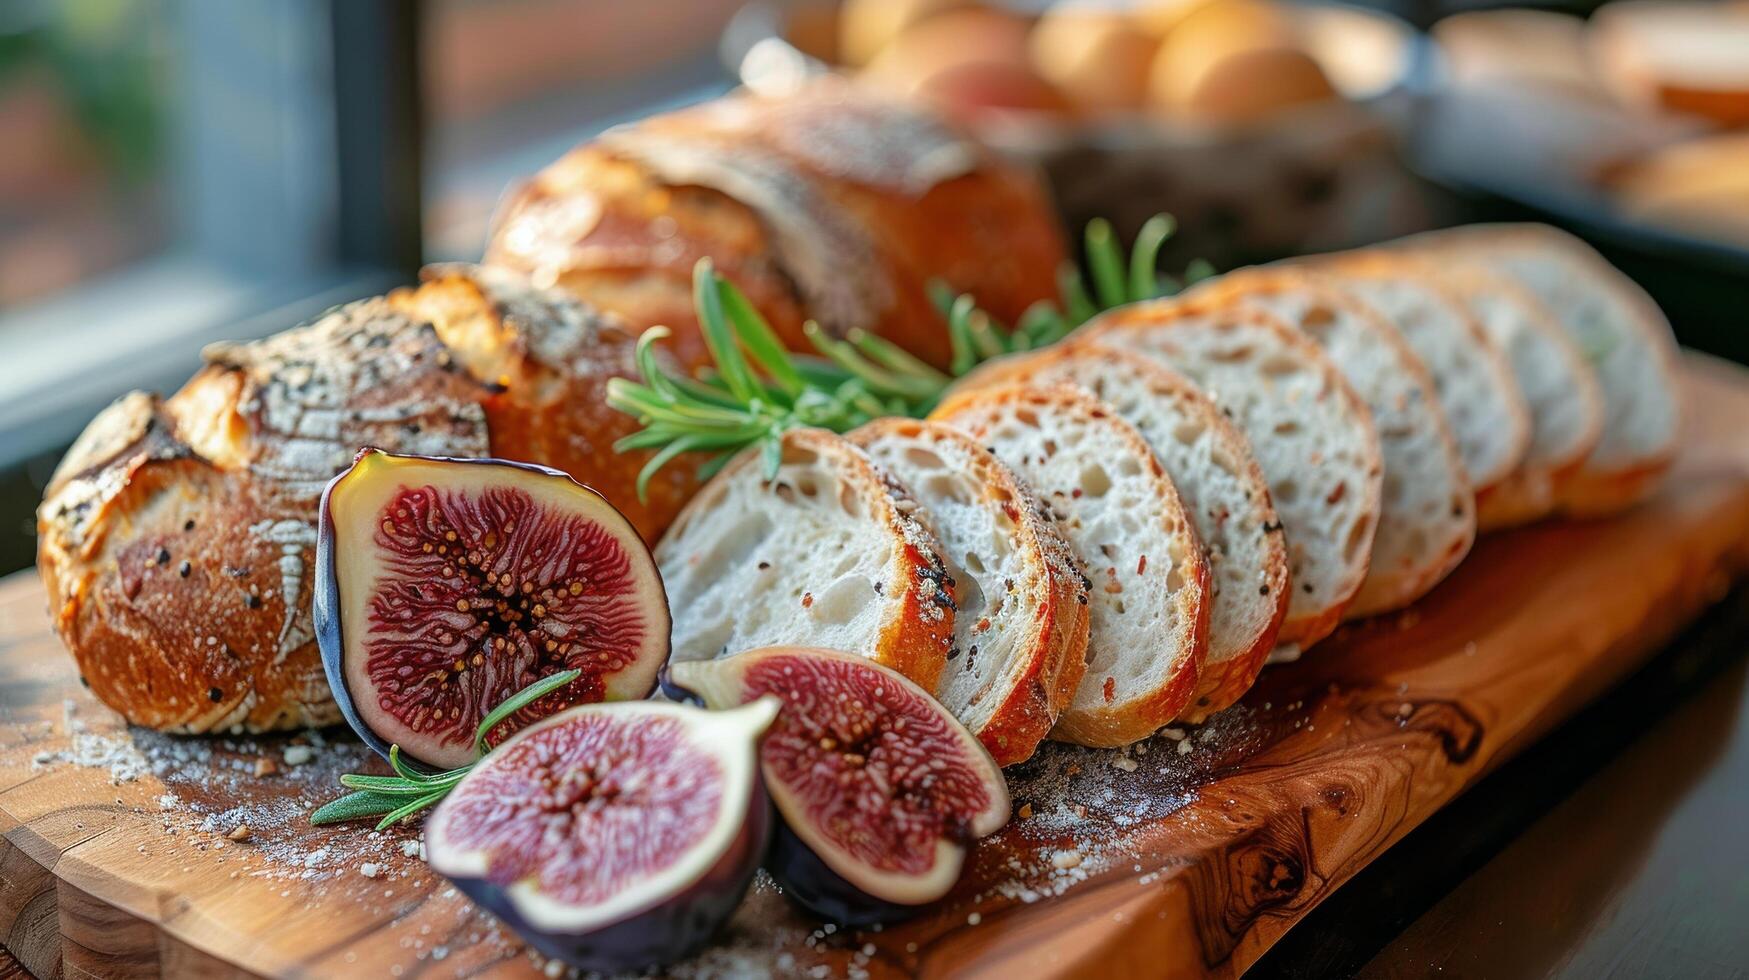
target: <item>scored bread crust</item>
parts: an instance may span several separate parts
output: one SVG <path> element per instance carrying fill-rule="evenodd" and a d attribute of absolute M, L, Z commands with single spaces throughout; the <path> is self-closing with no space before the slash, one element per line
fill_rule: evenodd
<path fill-rule="evenodd" d="M 641 327 L 659 323 L 675 328 L 677 356 L 696 364 L 706 353 L 690 303 L 690 278 L 697 259 L 710 256 L 721 274 L 739 286 L 787 345 L 811 351 L 802 326 L 810 318 L 834 335 L 865 328 L 940 366 L 951 356 L 944 319 L 929 298 L 931 280 L 975 294 L 983 307 L 1002 317 L 1016 317 L 1035 301 L 1049 297 L 1064 253 L 1054 216 L 1035 176 L 997 158 L 919 107 L 889 103 L 833 80 L 819 80 L 782 99 L 742 93 L 612 130 L 543 170 L 509 196 L 495 217 L 486 262 L 525 270 L 542 284 L 557 284 Z"/>
<path fill-rule="evenodd" d="M 955 612 L 939 541 L 915 516 L 921 506 L 903 485 L 873 463 L 864 451 L 843 437 L 822 429 L 800 428 L 783 434 L 777 479 L 767 482 L 760 450 L 752 447 L 731 460 L 684 508 L 654 550 L 674 613 L 672 660 L 710 659 L 769 645 L 806 645 L 857 653 L 901 672 L 926 690 L 936 690 L 953 640 Z M 841 512 L 831 519 L 856 520 L 859 530 L 878 536 L 889 548 L 887 559 L 864 580 L 856 574 L 857 553 L 838 555 L 843 568 L 836 579 L 800 584 L 792 596 L 778 596 L 774 587 L 757 584 L 763 576 L 778 582 L 809 555 L 763 552 L 774 529 L 806 527 L 795 512 L 801 499 L 834 503 Z M 743 522 L 718 535 L 710 519 L 733 495 L 747 495 L 749 512 L 765 517 L 763 525 Z M 856 602 L 879 610 L 869 630 L 862 636 L 832 635 L 843 623 L 829 620 Z M 753 617 L 756 610 L 736 605 L 733 599 L 762 593 L 773 603 L 795 601 L 777 622 Z M 722 582 L 730 582 L 726 608 L 709 607 L 706 597 Z M 816 465 L 827 469 L 833 485 L 822 486 L 803 470 Z M 697 617 L 713 613 L 728 621 L 699 622 Z M 734 576 L 748 576 L 737 592 Z"/>
<path fill-rule="evenodd" d="M 942 543 L 956 598 L 955 641 L 937 696 L 977 735 L 1001 766 L 1027 760 L 1050 731 L 1084 674 L 1089 624 L 1088 583 L 1068 545 L 1031 489 L 990 451 L 947 424 L 889 417 L 866 424 L 846 435 L 909 489 L 924 507 L 917 514 Z M 1001 571 L 993 561 L 980 561 L 979 574 L 967 570 L 968 560 L 951 552 L 956 536 L 973 530 L 947 527 L 949 503 L 979 508 L 989 514 L 991 528 L 1020 560 L 1019 581 L 990 579 Z M 981 635 L 994 627 L 1020 632 L 992 681 L 964 696 L 953 682 L 956 672 L 974 670 Z M 992 608 L 991 598 L 1012 612 L 995 612 L 1008 622 L 995 622 L 981 612 Z M 975 608 L 965 600 L 972 588 L 985 598 Z M 908 456 L 915 448 L 933 457 L 915 463 Z M 976 499 L 959 499 L 969 482 Z M 987 641 L 982 652 L 986 660 L 996 653 Z M 954 483 L 936 490 L 937 479 Z"/>
<path fill-rule="evenodd" d="M 1210 611 L 1210 572 L 1192 523 L 1168 475 L 1140 433 L 1082 388 L 1071 385 L 1030 386 L 1018 385 L 960 390 L 948 395 L 930 418 L 962 428 L 973 438 L 994 443 L 989 447 L 1032 483 L 1094 584 L 1086 671 L 1050 736 L 1088 746 L 1122 746 L 1145 738 L 1180 715 L 1195 691 L 1202 662 L 1206 658 Z M 1132 477 L 1147 482 L 1146 500 L 1158 501 L 1159 530 L 1178 552 L 1167 556 L 1164 569 L 1159 555 L 1137 554 L 1132 577 L 1129 553 L 1107 553 L 1112 542 L 1094 543 L 1101 531 L 1081 519 L 1083 492 L 1100 497 L 1114 484 L 1107 471 L 1122 470 L 1133 463 Z M 1090 444 L 1058 445 L 1046 436 L 1042 451 L 1047 458 L 1016 457 L 1023 447 L 998 443 L 1006 420 L 1043 430 L 1052 417 L 1100 430 L 1117 445 L 1113 455 L 1083 460 L 1073 486 L 1045 484 L 1045 469 L 1054 458 L 1092 449 Z M 1152 651 L 1102 631 L 1102 611 L 1124 615 L 1125 580 L 1134 585 L 1146 584 L 1150 566 L 1154 577 L 1164 576 L 1165 611 L 1176 631 Z M 1147 657 L 1150 686 L 1117 692 L 1114 672 L 1132 658 Z M 1108 489 L 1083 489 L 1089 469 L 1097 469 Z"/>
<path fill-rule="evenodd" d="M 464 284 L 475 271 L 453 267 L 428 286 L 343 306 L 306 325 L 258 342 L 209 346 L 206 366 L 169 399 L 137 391 L 115 402 L 92 422 L 53 474 L 38 513 L 38 562 L 56 628 L 94 694 L 134 724 L 176 732 L 265 731 L 331 723 L 339 719 L 321 667 L 310 618 L 318 494 L 364 445 L 415 455 L 501 456 L 564 468 L 626 507 L 646 536 L 661 529 L 697 481 L 689 464 L 656 479 L 647 507 L 623 490 L 646 456 L 622 457 L 609 469 L 595 447 L 619 420 L 598 401 L 604 378 L 630 369 L 632 337 L 571 299 L 551 296 L 538 303 L 517 293 L 508 274 L 492 275 L 493 287 Z M 520 415 L 543 420 L 547 430 L 539 440 L 502 420 Z M 443 293 L 443 316 L 421 314 L 426 290 Z"/>
<path fill-rule="evenodd" d="M 1375 308 L 1395 328 L 1428 369 L 1442 408 L 1450 423 L 1480 509 L 1482 500 L 1520 465 L 1530 447 L 1532 415 L 1505 354 L 1466 307 L 1461 297 L 1443 285 L 1425 261 L 1399 251 L 1376 248 L 1309 257 L 1303 265 L 1333 276 L 1339 286 Z"/>
<path fill-rule="evenodd" d="M 1306 648 L 1336 629 L 1367 575 L 1380 508 L 1383 463 L 1370 409 L 1319 346 L 1276 316 L 1242 305 L 1213 306 L 1177 298 L 1132 304 L 1103 314 L 1083 328 L 1075 342 L 1133 351 L 1157 359 L 1187 375 L 1248 435 L 1268 483 L 1289 547 L 1292 599 L 1277 638 L 1278 646 Z M 1303 414 L 1318 405 L 1339 430 L 1342 445 L 1359 454 L 1353 465 L 1359 485 L 1351 489 L 1346 479 L 1325 493 L 1321 519 L 1338 503 L 1346 508 L 1345 527 L 1330 535 L 1308 535 L 1304 525 L 1311 513 L 1295 509 L 1301 486 L 1319 481 L 1321 466 L 1303 472 L 1269 456 L 1270 427 Z M 1310 547 L 1305 540 L 1320 537 L 1342 555 L 1339 573 L 1321 582 L 1308 581 L 1303 558 Z M 1281 420 L 1241 417 L 1234 407 L 1260 395 L 1269 399 L 1260 405 L 1283 415 Z M 1216 364 L 1250 364 L 1246 377 L 1223 379 L 1213 376 Z M 1310 386 L 1276 391 L 1277 374 L 1292 378 L 1303 373 L 1310 376 Z M 1215 348 L 1210 365 L 1195 365 L 1194 342 Z M 1297 391 L 1315 399 L 1313 406 L 1299 405 Z M 1288 485 L 1297 488 L 1292 495 L 1281 492 Z"/>
<path fill-rule="evenodd" d="M 1075 383 L 1110 405 L 1143 435 L 1164 465 L 1191 516 L 1211 572 L 1211 612 L 1207 656 L 1200 668 L 1198 685 L 1182 717 L 1196 723 L 1236 702 L 1251 686 L 1275 645 L 1291 599 L 1286 541 L 1262 472 L 1247 438 L 1192 381 L 1157 361 L 1110 346 L 1062 345 L 987 362 L 955 385 L 957 390 L 1008 384 Z"/>
<path fill-rule="evenodd" d="M 1204 302 L 1253 305 L 1285 320 L 1319 343 L 1368 405 L 1379 435 L 1384 472 L 1380 516 L 1367 577 L 1345 616 L 1354 619 L 1401 609 L 1433 588 L 1464 560 L 1476 536 L 1475 499 L 1452 428 L 1439 404 L 1430 372 L 1399 333 L 1369 304 L 1313 271 L 1296 267 L 1253 267 L 1226 274 L 1197 287 L 1196 296 Z"/>
<path fill-rule="evenodd" d="M 1577 237 L 1546 225 L 1528 223 L 1467 226 L 1412 236 L 1396 244 L 1477 262 L 1516 281 L 1538 297 L 1585 352 L 1600 380 L 1605 406 L 1604 432 L 1588 457 L 1559 487 L 1559 509 L 1581 517 L 1613 513 L 1642 500 L 1674 463 L 1680 429 L 1681 408 L 1674 336 L 1667 320 L 1645 291 Z"/>

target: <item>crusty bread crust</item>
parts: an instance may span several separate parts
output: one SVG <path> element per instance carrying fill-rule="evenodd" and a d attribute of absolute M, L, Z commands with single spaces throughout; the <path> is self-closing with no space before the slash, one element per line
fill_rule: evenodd
<path fill-rule="evenodd" d="M 921 507 L 904 486 L 876 466 L 862 450 L 846 439 L 827 430 L 800 428 L 784 433 L 782 451 L 786 458 L 801 455 L 828 458 L 842 487 L 832 492 L 850 494 L 868 508 L 872 519 L 895 546 L 878 593 L 885 597 L 886 608 L 878 632 L 866 649 L 850 650 L 899 671 L 926 690 L 935 691 L 953 641 L 954 611 L 949 579 L 937 539 L 915 516 Z M 729 462 L 682 510 L 654 551 L 680 620 L 689 597 L 681 593 L 677 568 L 683 563 L 700 561 L 687 537 L 692 526 L 717 506 L 750 469 L 762 465 L 759 449 L 751 448 Z M 675 656 L 683 655 L 677 644 Z"/>
<path fill-rule="evenodd" d="M 929 298 L 932 279 L 973 295 L 998 317 L 1015 318 L 1034 302 L 1050 297 L 1064 252 L 1054 216 L 1038 182 L 914 106 L 901 106 L 826 80 L 780 100 L 741 94 L 616 129 L 548 167 L 510 196 L 495 218 L 487 262 L 526 270 L 538 283 L 559 285 L 639 326 L 661 323 L 675 328 L 677 355 L 690 363 L 705 354 L 688 300 L 691 268 L 704 255 L 745 292 L 788 346 L 811 351 L 801 327 L 809 317 L 838 335 L 857 327 L 870 330 L 941 366 L 951 356 L 944 320 Z"/>
<path fill-rule="evenodd" d="M 1193 428 L 1208 430 L 1216 444 L 1226 450 L 1235 468 L 1234 479 L 1244 487 L 1248 509 L 1240 513 L 1210 510 L 1212 500 L 1190 508 L 1211 570 L 1212 608 L 1208 655 L 1200 667 L 1197 687 L 1184 713 L 1185 720 L 1198 722 L 1236 702 L 1251 687 L 1275 646 L 1289 607 L 1289 569 L 1284 535 L 1269 495 L 1266 480 L 1245 436 L 1192 381 L 1158 362 L 1135 353 L 1097 344 L 1063 344 L 1030 353 L 987 362 L 955 385 L 957 390 L 1016 383 L 1077 383 L 1101 397 L 1103 379 L 1121 374 L 1141 379 L 1156 400 L 1191 422 Z M 1234 560 L 1230 554 L 1210 554 L 1214 540 L 1237 529 L 1254 529 L 1262 564 L 1242 601 L 1266 603 L 1269 611 L 1241 635 L 1223 635 L 1221 579 L 1215 563 Z M 1194 475 L 1174 472 L 1165 456 L 1159 453 L 1188 508 L 1194 495 Z M 1147 437 L 1147 429 L 1137 419 L 1129 419 Z"/>
<path fill-rule="evenodd" d="M 1030 488 L 991 452 L 945 424 L 889 417 L 855 429 L 846 437 L 866 450 L 885 439 L 922 440 L 939 447 L 945 444 L 952 463 L 963 465 L 982 491 L 981 506 L 1006 516 L 1011 548 L 1023 556 L 1028 580 L 1011 585 L 1009 597 L 1030 593 L 1043 597 L 1036 608 L 1001 680 L 979 704 L 980 711 L 990 711 L 981 724 L 969 725 L 1001 766 L 1011 765 L 1029 759 L 1074 693 L 1085 667 L 1089 617 L 1088 602 L 1089 583 L 1079 569 L 1073 553 Z M 962 651 L 950 658 L 949 670 L 970 652 Z M 967 584 L 955 582 L 956 600 Z M 958 602 L 958 617 L 964 618 L 964 602 Z M 919 512 L 920 519 L 930 523 L 930 514 Z"/>
<path fill-rule="evenodd" d="M 316 649 L 310 617 L 318 494 L 365 444 L 401 453 L 503 457 L 557 466 L 601 490 L 648 536 L 659 532 L 697 481 L 686 463 L 656 481 L 649 504 L 638 504 L 629 484 L 644 456 L 612 457 L 607 442 L 624 421 L 600 403 L 600 387 L 630 365 L 631 336 L 570 299 L 534 295 L 508 274 L 451 268 L 424 287 L 341 307 L 316 321 L 260 342 L 209 347 L 206 367 L 169 400 L 138 392 L 123 397 L 93 422 L 56 471 L 38 513 L 39 563 L 57 628 L 94 693 L 134 724 L 179 732 L 263 731 L 338 721 Z"/>

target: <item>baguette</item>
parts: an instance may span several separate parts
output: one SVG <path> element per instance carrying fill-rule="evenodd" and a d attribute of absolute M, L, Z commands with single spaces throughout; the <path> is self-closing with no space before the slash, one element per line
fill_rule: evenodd
<path fill-rule="evenodd" d="M 923 508 L 916 515 L 941 541 L 956 608 L 954 640 L 937 696 L 1005 766 L 1026 760 L 1047 735 L 1084 674 L 1089 629 L 1088 586 L 1070 547 L 1030 488 L 993 454 L 956 428 L 940 423 L 891 418 L 868 423 L 847 435 L 881 467 L 909 487 Z"/>
<path fill-rule="evenodd" d="M 931 279 L 972 295 L 996 316 L 1011 319 L 1050 294 L 1064 251 L 1048 202 L 1037 182 L 917 107 L 882 100 L 840 82 L 823 79 L 781 99 L 743 93 L 613 130 L 555 163 L 514 193 L 496 217 L 486 262 L 524 269 L 542 283 L 555 283 L 640 325 L 662 323 L 674 327 L 682 359 L 699 359 L 705 352 L 690 305 L 689 278 L 698 258 L 709 255 L 793 348 L 811 349 L 803 333 L 803 320 L 815 319 L 831 334 L 866 328 L 935 363 L 945 365 L 950 353 L 944 319 L 928 298 Z"/>
<path fill-rule="evenodd" d="M 1424 264 L 1425 274 L 1457 295 L 1506 355 L 1531 414 L 1531 439 L 1525 455 L 1513 472 L 1478 497 L 1478 528 L 1483 531 L 1507 528 L 1543 518 L 1554 511 L 1563 482 L 1569 480 L 1601 437 L 1604 414 L 1602 393 L 1597 377 L 1580 350 L 1536 297 L 1519 285 L 1476 264 L 1456 261 Z"/>
<path fill-rule="evenodd" d="M 1146 738 L 1181 714 L 1195 690 L 1201 663 L 1206 655 L 1210 588 L 1208 567 L 1176 489 L 1138 431 L 1081 388 L 1065 385 L 1048 387 L 1013 386 L 967 390 L 949 396 L 931 417 L 964 429 L 1023 475 L 1045 502 L 1093 581 L 1086 670 L 1052 733 L 1054 738 L 1092 746 L 1121 746 Z"/>
<path fill-rule="evenodd" d="M 1133 304 L 1104 314 L 1087 325 L 1077 341 L 1145 354 L 1183 373 L 1204 390 L 1247 436 L 1264 474 L 1287 541 L 1292 600 L 1276 641 L 1279 646 L 1304 649 L 1334 630 L 1366 577 L 1379 517 L 1382 474 L 1379 440 L 1370 411 L 1328 356 L 1317 345 L 1274 316 L 1242 306 L 1220 307 L 1174 299 Z"/>
<path fill-rule="evenodd" d="M 1534 224 L 1472 225 L 1414 236 L 1401 244 L 1480 264 L 1510 278 L 1533 293 L 1555 316 L 1592 364 L 1600 382 L 1605 405 L 1603 435 L 1579 469 L 1560 489 L 1560 507 L 1578 516 L 1605 515 L 1632 505 L 1647 495 L 1674 461 L 1680 410 L 1675 358 L 1676 345 L 1668 322 L 1646 293 L 1579 239 L 1551 227 Z"/>
<path fill-rule="evenodd" d="M 811 646 L 860 654 L 902 673 L 926 690 L 936 690 L 954 637 L 955 611 L 940 543 L 915 516 L 919 506 L 908 491 L 851 442 L 824 429 L 794 429 L 782 436 L 780 464 L 774 479 L 766 480 L 760 451 L 751 448 L 728 463 L 684 509 L 654 550 L 674 614 L 671 661 L 707 660 L 766 646 Z"/>
<path fill-rule="evenodd" d="M 261 731 L 329 724 L 339 717 L 324 677 L 310 619 L 318 497 L 323 486 L 366 444 L 401 453 L 522 459 L 562 468 L 600 486 L 648 537 L 664 526 L 696 484 L 696 463 L 660 473 L 645 506 L 628 489 L 643 455 L 603 466 L 612 436 L 630 422 L 600 404 L 606 378 L 631 371 L 633 339 L 614 322 L 571 300 L 531 290 L 514 275 L 448 266 L 422 287 L 351 304 L 262 342 L 212 345 L 204 368 L 167 400 L 140 391 L 122 397 L 95 419 L 57 467 L 38 513 L 38 561 L 56 628 L 94 694 L 134 724 L 176 732 Z"/>
<path fill-rule="evenodd" d="M 1451 426 L 1480 509 L 1489 492 L 1517 468 L 1528 450 L 1531 434 L 1530 412 L 1505 354 L 1470 313 L 1460 297 L 1443 286 L 1429 266 L 1403 254 L 1374 249 L 1316 257 L 1305 264 L 1333 276 L 1341 287 L 1373 307 L 1392 324 L 1429 371 L 1440 407 Z"/>
<path fill-rule="evenodd" d="M 1473 543 L 1476 531 L 1475 501 L 1451 427 L 1440 408 L 1429 371 L 1401 337 L 1373 308 L 1303 269 L 1279 268 L 1239 270 L 1199 286 L 1195 293 L 1209 301 L 1245 305 L 1271 313 L 1296 326 L 1324 350 L 1366 402 L 1378 431 L 1384 470 L 1382 505 L 1367 578 L 1345 615 L 1357 619 L 1401 608 L 1427 592 L 1460 564 Z"/>
<path fill-rule="evenodd" d="M 989 362 L 959 382 L 958 389 L 1015 383 L 1080 385 L 1136 427 L 1165 467 L 1189 513 L 1211 571 L 1211 605 L 1208 653 L 1200 668 L 1198 686 L 1183 716 L 1197 722 L 1235 702 L 1252 684 L 1274 646 L 1290 602 L 1287 547 L 1263 474 L 1246 438 L 1199 388 L 1182 375 L 1141 355 L 1092 345 L 1066 345 Z"/>

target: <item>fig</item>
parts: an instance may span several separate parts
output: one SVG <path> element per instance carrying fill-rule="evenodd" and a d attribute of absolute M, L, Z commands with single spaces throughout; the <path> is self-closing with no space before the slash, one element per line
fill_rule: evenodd
<path fill-rule="evenodd" d="M 669 649 L 670 617 L 659 572 L 633 526 L 601 496 L 557 470 L 524 463 L 403 456 L 366 448 L 321 496 L 314 617 L 326 675 L 342 714 L 368 745 L 385 756 L 397 744 L 403 758 L 436 771 L 461 767 L 474 759 L 476 727 L 499 703 L 543 677 L 575 667 L 577 679 L 531 703 L 497 726 L 490 739 L 494 744 L 526 725 L 576 704 L 647 697 Z"/>
<path fill-rule="evenodd" d="M 759 777 L 754 746 L 779 710 L 775 699 L 763 699 L 731 712 L 711 712 L 688 705 L 648 701 L 578 706 L 524 728 L 483 757 L 431 815 L 424 828 L 428 862 L 478 905 L 499 917 L 542 953 L 588 970 L 623 971 L 659 965 L 696 952 L 726 922 L 743 896 L 770 838 L 770 805 Z"/>
<path fill-rule="evenodd" d="M 946 894 L 958 879 L 969 845 L 1005 825 L 1011 807 L 1002 771 L 978 739 L 924 690 L 889 668 L 852 654 L 807 648 L 770 647 L 718 660 L 677 662 L 669 665 L 665 686 L 682 689 L 717 710 L 774 696 L 784 705 L 760 747 L 760 768 L 780 818 L 766 865 L 791 898 L 810 911 L 837 922 L 858 926 L 898 920 Z"/>

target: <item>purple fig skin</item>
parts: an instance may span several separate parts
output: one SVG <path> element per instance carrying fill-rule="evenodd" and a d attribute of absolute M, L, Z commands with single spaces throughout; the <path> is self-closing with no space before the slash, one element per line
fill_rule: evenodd
<path fill-rule="evenodd" d="M 473 902 L 497 916 L 540 953 L 584 970 L 615 972 L 639 970 L 675 962 L 702 950 L 729 919 L 744 896 L 768 846 L 772 831 L 772 805 L 761 781 L 756 779 L 746 815 L 736 841 L 708 872 L 686 890 L 620 920 L 582 934 L 547 933 L 530 925 L 516 910 L 503 889 L 483 879 L 452 877 L 448 879 Z"/>
<path fill-rule="evenodd" d="M 608 500 L 563 471 L 538 464 L 492 458 L 435 457 L 389 453 L 371 446 L 360 448 L 351 465 L 326 483 L 320 498 L 313 601 L 313 624 L 326 678 L 342 717 L 361 740 L 386 761 L 392 746 L 360 717 L 345 675 L 345 656 L 336 555 L 336 527 L 330 504 L 334 489 L 353 473 L 360 461 L 372 455 L 442 463 L 500 467 L 564 480 L 600 497 L 603 504 L 619 514 Z M 434 766 L 403 749 L 399 758 L 417 771 L 436 772 L 446 767 Z M 640 695 L 647 698 L 655 686 L 653 682 L 650 690 Z"/>
<path fill-rule="evenodd" d="M 859 927 L 900 922 L 913 917 L 934 904 L 902 905 L 868 894 L 834 871 L 797 836 L 780 813 L 764 864 L 789 899 L 804 910 L 821 918 L 844 926 Z"/>

